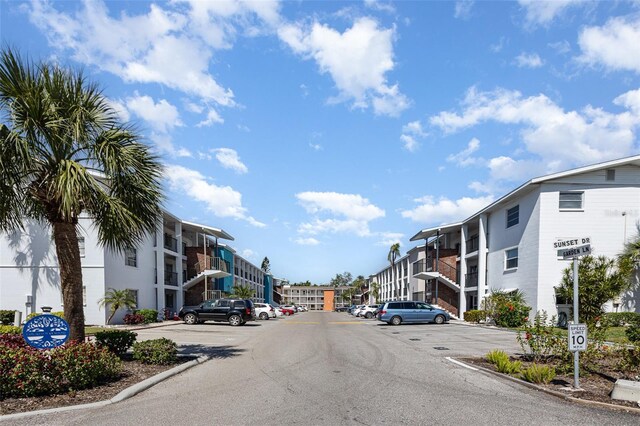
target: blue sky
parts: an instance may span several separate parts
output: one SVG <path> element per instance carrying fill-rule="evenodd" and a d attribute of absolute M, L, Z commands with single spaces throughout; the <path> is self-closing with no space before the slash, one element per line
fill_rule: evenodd
<path fill-rule="evenodd" d="M 224 229 L 236 238 L 231 246 L 257 265 L 268 255 L 274 275 L 296 281 L 328 282 L 337 272 L 369 275 L 385 267 L 389 245 L 400 241 L 403 254 L 414 245 L 407 240 L 420 229 L 465 218 L 533 176 L 638 153 L 640 118 L 640 2 L 531 1 L 507 2 L 464 1 L 416 2 L 363 1 L 298 2 L 174 1 L 166 2 L 126 1 L 0 2 L 1 41 L 34 59 L 49 60 L 84 69 L 102 88 L 123 119 L 137 123 L 145 139 L 161 155 L 166 168 L 167 209 L 182 218 Z"/>

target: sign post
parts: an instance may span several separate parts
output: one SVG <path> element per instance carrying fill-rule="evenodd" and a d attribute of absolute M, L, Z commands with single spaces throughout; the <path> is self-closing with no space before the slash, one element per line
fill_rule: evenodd
<path fill-rule="evenodd" d="M 579 376 L 579 352 L 586 350 L 587 344 L 587 328 L 586 324 L 579 324 L 579 269 L 578 258 L 591 253 L 590 237 L 585 237 L 581 238 L 559 239 L 554 243 L 554 247 L 557 251 L 557 255 L 564 260 L 573 259 L 573 311 L 574 315 L 573 324 L 569 324 L 568 343 L 569 351 L 574 352 L 574 389 L 580 389 Z"/>

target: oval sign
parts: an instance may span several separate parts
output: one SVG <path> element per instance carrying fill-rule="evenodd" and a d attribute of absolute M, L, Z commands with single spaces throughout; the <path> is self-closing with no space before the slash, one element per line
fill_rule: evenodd
<path fill-rule="evenodd" d="M 57 316 L 50 314 L 44 314 L 33 317 L 24 324 L 22 334 L 25 341 L 31 346 L 38 349 L 51 349 L 62 345 L 68 340 L 70 333 L 69 324 L 63 319 Z"/>

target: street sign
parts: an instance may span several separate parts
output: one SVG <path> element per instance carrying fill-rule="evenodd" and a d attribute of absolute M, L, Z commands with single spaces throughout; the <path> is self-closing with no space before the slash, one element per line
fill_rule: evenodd
<path fill-rule="evenodd" d="M 570 259 L 576 257 L 583 256 L 591 254 L 591 245 L 589 244 L 573 247 L 566 249 L 558 250 L 558 257 L 562 257 L 563 260 Z"/>
<path fill-rule="evenodd" d="M 585 351 L 587 348 L 587 328 L 586 324 L 569 324 L 568 333 L 568 347 L 570 352 Z"/>
<path fill-rule="evenodd" d="M 582 237 L 580 238 L 558 238 L 554 243 L 554 249 L 560 250 L 563 249 L 567 249 L 590 244 L 590 237 Z"/>
<path fill-rule="evenodd" d="M 45 312 L 44 314 L 35 316 L 26 322 L 23 327 L 22 335 L 26 343 L 35 348 L 45 350 L 54 348 L 63 344 L 68 340 L 70 333 L 69 325 L 64 319 Z"/>

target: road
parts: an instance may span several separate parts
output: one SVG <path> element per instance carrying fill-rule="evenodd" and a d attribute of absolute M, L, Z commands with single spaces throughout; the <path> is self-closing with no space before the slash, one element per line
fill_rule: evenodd
<path fill-rule="evenodd" d="M 452 363 L 447 357 L 481 355 L 497 347 L 513 352 L 519 350 L 513 333 L 458 325 L 406 325 L 394 327 L 371 320 L 356 319 L 344 313 L 307 312 L 288 318 L 268 321 L 235 328 L 223 324 L 181 325 L 139 331 L 139 338 L 144 339 L 166 336 L 175 340 L 190 351 L 209 353 L 213 359 L 168 380 L 126 401 L 101 408 L 59 413 L 14 420 L 11 424 L 94 425 L 160 424 L 223 425 L 398 425 L 449 425 L 462 424 L 485 425 L 639 425 L 639 416 L 572 404 L 482 372 L 471 370 Z"/>

